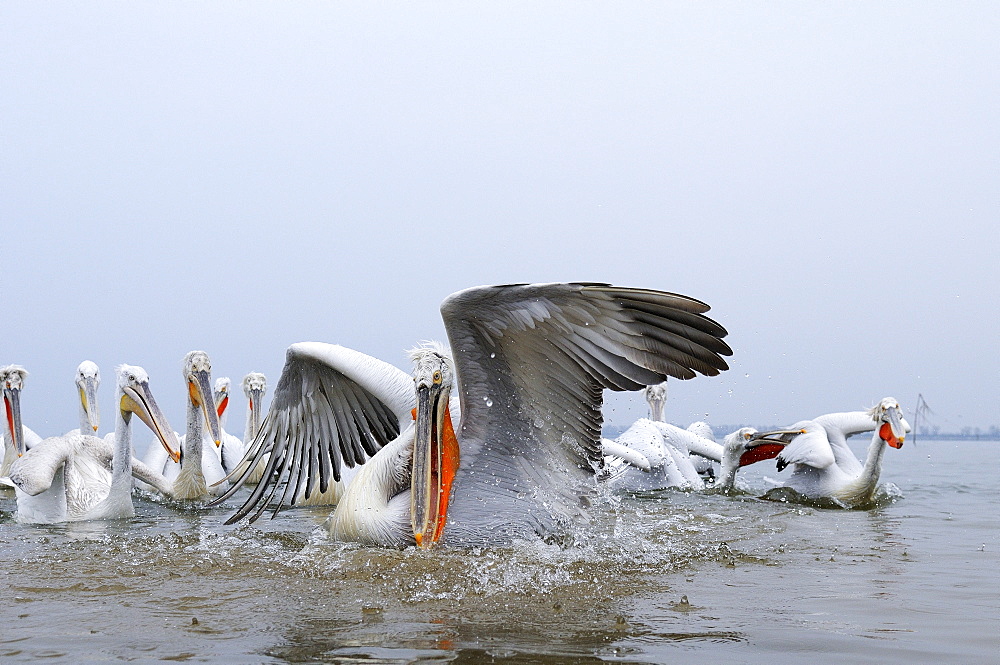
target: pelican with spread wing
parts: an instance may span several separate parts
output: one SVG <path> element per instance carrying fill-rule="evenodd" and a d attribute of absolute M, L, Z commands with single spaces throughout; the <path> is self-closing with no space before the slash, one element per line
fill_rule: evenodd
<path fill-rule="evenodd" d="M 689 379 L 699 373 L 712 376 L 728 368 L 723 356 L 731 355 L 723 327 L 705 315 L 709 305 L 683 295 L 588 282 L 476 287 L 449 296 L 440 307 L 454 358 L 438 345 L 413 350 L 413 377 L 376 359 L 339 347 L 313 343 L 291 347 L 266 421 L 244 460 L 243 476 L 269 453 L 265 476 L 229 523 L 248 515 L 259 516 L 285 481 L 279 506 L 342 477 L 342 471 L 364 462 L 345 490 L 328 524 L 334 537 L 382 546 L 492 545 L 556 533 L 581 517 L 601 462 L 602 390 L 637 390 L 670 377 Z M 451 389 L 456 384 L 461 414 L 454 427 Z M 234 493 L 241 478 L 216 504 Z"/>
<path fill-rule="evenodd" d="M 886 446 L 902 448 L 909 426 L 896 399 L 886 397 L 860 417 L 857 412 L 826 415 L 814 420 L 799 421 L 786 430 L 755 433 L 748 440 L 748 446 L 762 445 L 777 450 L 777 470 L 781 471 L 788 466 L 792 466 L 792 474 L 785 485 L 805 496 L 816 498 L 831 498 L 847 507 L 865 506 L 871 502 L 877 488 Z M 845 442 L 848 435 L 873 430 L 865 462 L 859 462 Z"/>

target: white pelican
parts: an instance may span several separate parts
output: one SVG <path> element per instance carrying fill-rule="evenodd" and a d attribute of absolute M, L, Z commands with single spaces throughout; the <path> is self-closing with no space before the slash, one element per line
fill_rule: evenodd
<path fill-rule="evenodd" d="M 650 460 L 646 453 L 652 453 L 654 457 L 658 456 L 660 447 L 655 436 L 645 425 L 652 420 L 662 419 L 662 413 L 667 391 L 667 381 L 658 384 L 647 386 L 642 390 L 649 409 L 649 418 L 642 418 L 613 440 L 602 437 L 601 442 L 604 458 L 602 471 L 599 477 L 607 480 L 619 477 L 627 471 L 627 466 L 631 466 L 646 472 L 651 470 L 654 462 Z"/>
<path fill-rule="evenodd" d="M 663 406 L 666 398 L 666 382 L 655 385 L 647 386 L 643 392 L 648 404 L 650 416 L 637 421 L 615 440 L 601 439 L 605 467 L 601 475 L 614 488 L 629 491 L 651 491 L 671 487 L 701 489 L 704 484 L 698 469 L 701 460 L 712 463 L 702 455 L 721 456 L 721 447 L 716 443 L 709 427 L 704 423 L 695 423 L 686 430 L 662 421 Z M 710 439 L 703 438 L 706 430 Z"/>
<path fill-rule="evenodd" d="M 230 392 L 231 380 L 227 377 L 220 377 L 215 380 L 213 394 L 213 401 L 215 405 L 218 419 L 221 445 L 217 447 L 213 446 L 209 432 L 203 430 L 203 448 L 214 452 L 219 459 L 224 471 L 227 473 L 233 470 L 243 456 L 245 449 L 243 441 L 237 437 L 227 432 L 225 428 L 230 400 L 229 390 Z"/>
<path fill-rule="evenodd" d="M 845 472 L 852 475 L 857 475 L 861 473 L 863 465 L 847 443 L 847 439 L 854 435 L 873 431 L 876 427 L 877 423 L 870 410 L 831 413 L 822 415 L 811 420 L 824 429 L 836 463 Z M 909 433 L 912 429 L 900 412 L 900 419 L 905 433 Z M 892 400 L 892 398 L 886 398 L 881 401 Z"/>
<path fill-rule="evenodd" d="M 243 391 L 248 400 L 248 408 L 242 444 L 242 451 L 248 450 L 261 428 L 263 409 L 263 399 L 267 390 L 267 384 L 265 375 L 258 372 L 251 372 L 245 376 L 242 382 Z M 257 483 L 263 475 L 266 462 L 266 456 L 263 461 L 255 466 L 253 470 L 247 478 L 245 482 Z M 232 472 L 236 466 L 227 466 L 227 472 Z M 237 463 L 241 460 L 237 459 Z"/>
<path fill-rule="evenodd" d="M 658 423 L 644 418 L 637 421 L 614 441 L 602 439 L 602 451 L 605 456 L 605 468 L 600 477 L 608 482 L 614 488 L 633 492 L 658 490 L 670 487 L 700 489 L 703 483 L 689 456 L 687 448 L 683 441 L 667 441 L 662 426 L 673 427 L 663 423 Z M 677 432 L 685 432 L 677 427 Z"/>
<path fill-rule="evenodd" d="M 754 427 L 743 427 L 731 433 L 724 438 L 722 454 L 717 460 L 721 466 L 719 475 L 713 487 L 729 490 L 735 486 L 736 474 L 741 467 L 760 461 L 774 458 L 784 447 L 783 443 L 764 441 L 757 441 L 753 439 L 758 432 Z"/>
<path fill-rule="evenodd" d="M 131 493 L 133 472 L 132 441 L 130 422 L 132 413 L 137 415 L 155 434 L 170 456 L 179 455 L 173 447 L 178 441 L 152 396 L 146 372 L 141 367 L 122 365 L 117 372 L 117 414 L 114 446 L 110 450 L 104 439 L 87 435 L 67 435 L 45 439 L 13 463 L 10 472 L 10 480 L 15 485 L 18 505 L 16 519 L 20 522 L 49 523 L 54 522 L 122 518 L 134 515 Z M 166 481 L 145 469 L 138 474 L 147 482 L 163 488 Z M 109 460 L 111 471 L 107 470 Z"/>
<path fill-rule="evenodd" d="M 0 419 L 3 425 L 0 436 L 3 446 L 3 459 L 0 465 L 0 479 L 6 480 L 11 464 L 27 450 L 33 448 L 42 440 L 40 436 L 24 425 L 21 420 L 20 409 L 20 396 L 27 373 L 23 367 L 16 365 L 8 365 L 0 368 L 0 390 L 3 396 L 3 408 L 0 412 Z"/>
<path fill-rule="evenodd" d="M 145 464 L 160 473 L 171 483 L 171 495 L 178 499 L 198 499 L 209 496 L 209 484 L 216 483 L 224 479 L 226 475 L 219 455 L 203 443 L 204 430 L 207 423 L 209 440 L 217 447 L 221 445 L 221 437 L 218 414 L 211 385 L 211 362 L 205 351 L 191 351 L 184 357 L 183 374 L 187 385 L 186 434 L 180 438 L 181 453 L 179 465 L 158 448 L 151 445 L 144 460 Z"/>
<path fill-rule="evenodd" d="M 221 454 L 220 458 L 224 469 L 227 473 L 233 472 L 243 457 L 246 450 L 255 437 L 260 428 L 261 420 L 262 401 L 266 391 L 266 378 L 262 373 L 252 372 L 245 376 L 241 384 L 248 401 L 247 416 L 242 440 L 225 431 L 225 424 L 227 419 L 230 400 L 230 378 L 224 377 L 216 379 L 214 397 L 219 419 L 222 444 L 218 450 Z M 256 479 L 250 478 L 251 483 L 259 480 L 264 468 L 259 466 L 259 472 Z"/>
<path fill-rule="evenodd" d="M 300 424 L 305 426 L 293 434 L 309 437 L 309 445 L 318 445 L 318 457 L 305 466 L 294 468 L 294 473 L 308 473 L 306 484 L 297 476 L 295 493 L 282 496 L 292 505 L 336 505 L 365 460 L 399 436 L 400 430 L 412 422 L 412 411 L 416 405 L 412 377 L 394 366 L 345 347 L 322 343 L 299 343 L 288 348 L 285 364 L 268 413 L 240 466 L 229 477 L 239 477 L 229 494 L 244 482 L 272 478 L 268 483 L 260 483 L 250 498 L 261 498 L 269 486 L 272 490 L 253 519 L 257 518 L 278 488 L 277 480 L 288 474 L 291 457 L 282 451 L 272 464 L 271 449 L 274 441 L 290 435 L 289 427 Z M 345 452 L 330 453 L 324 446 L 336 447 L 339 441 Z"/>
<path fill-rule="evenodd" d="M 97 397 L 97 390 L 100 384 L 100 374 L 98 366 L 93 361 L 85 360 L 77 367 L 75 382 L 80 400 L 79 409 L 79 427 L 69 431 L 67 435 L 87 434 L 96 436 L 99 426 L 100 418 Z M 114 441 L 112 436 L 108 441 Z"/>
<path fill-rule="evenodd" d="M 665 404 L 667 397 L 667 380 L 658 384 L 646 386 L 643 392 L 649 408 L 649 419 L 653 421 L 665 422 L 663 413 Z"/>
<path fill-rule="evenodd" d="M 777 467 L 780 472 L 787 466 L 792 466 L 792 475 L 784 484 L 805 496 L 816 498 L 830 498 L 847 507 L 863 506 L 870 503 L 877 487 L 886 445 L 900 449 L 905 439 L 906 427 L 898 402 L 890 397 L 885 397 L 867 413 L 874 432 L 864 464 L 839 461 L 827 429 L 821 423 L 814 420 L 800 421 L 788 429 L 754 434 L 749 442 L 766 442 L 784 446 L 777 456 Z M 841 450 L 841 460 L 846 458 Z"/>
<path fill-rule="evenodd" d="M 297 495 L 302 485 L 321 487 L 344 466 L 369 460 L 349 485 L 328 523 L 335 538 L 385 546 L 490 545 L 559 532 L 582 517 L 602 461 L 600 439 L 603 390 L 636 390 L 670 376 L 683 379 L 716 374 L 728 367 L 721 356 L 732 353 L 723 340 L 726 330 L 705 315 L 708 305 L 682 295 L 588 283 L 477 287 L 452 294 L 440 307 L 454 356 L 454 365 L 442 348 L 424 346 L 411 352 L 415 368 L 412 378 L 366 355 L 316 343 L 291 347 L 267 419 L 246 460 L 256 464 L 270 445 L 271 453 L 264 479 L 228 523 L 264 510 L 282 478 L 289 479 L 279 506 Z M 460 424 L 453 429 L 448 394 L 456 381 L 461 408 Z M 234 493 L 237 483 L 216 504 Z"/>

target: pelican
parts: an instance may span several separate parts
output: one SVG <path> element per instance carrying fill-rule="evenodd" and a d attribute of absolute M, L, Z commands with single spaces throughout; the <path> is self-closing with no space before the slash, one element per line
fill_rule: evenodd
<path fill-rule="evenodd" d="M 654 463 L 646 453 L 650 453 L 655 457 L 661 457 L 660 445 L 655 435 L 646 425 L 651 421 L 662 421 L 664 406 L 667 394 L 667 381 L 647 386 L 642 390 L 649 410 L 649 417 L 640 419 L 613 441 L 602 437 L 601 442 L 604 459 L 604 466 L 601 477 L 607 479 L 616 478 L 628 470 L 625 466 L 629 465 L 646 472 L 651 471 Z"/>
<path fill-rule="evenodd" d="M 179 439 L 182 452 L 179 465 L 155 446 L 150 447 L 144 460 L 145 464 L 163 475 L 171 485 L 171 495 L 177 499 L 198 499 L 209 496 L 209 484 L 223 480 L 226 475 L 219 455 L 202 443 L 206 423 L 211 442 L 218 448 L 221 444 L 221 436 L 218 413 L 211 384 L 211 362 L 205 351 L 191 351 L 184 357 L 183 370 L 188 392 L 186 424 L 186 434 Z"/>
<path fill-rule="evenodd" d="M 721 463 L 720 474 L 714 486 L 726 490 L 732 489 L 735 485 L 736 475 L 741 467 L 766 459 L 773 459 L 783 448 L 783 443 L 754 440 L 759 431 L 751 427 L 743 427 L 731 433 L 724 438 L 722 455 L 716 460 Z"/>
<path fill-rule="evenodd" d="M 854 435 L 873 431 L 877 425 L 870 409 L 857 411 L 829 413 L 813 418 L 813 422 L 823 428 L 837 464 L 842 470 L 851 475 L 857 475 L 861 473 L 863 465 L 847 443 L 847 439 Z M 904 433 L 909 433 L 911 428 L 907 420 L 900 414 L 900 420 L 903 427 Z M 890 397 L 881 401 L 895 401 Z"/>
<path fill-rule="evenodd" d="M 728 368 L 722 357 L 733 353 L 723 340 L 726 330 L 704 314 L 710 308 L 700 301 L 671 293 L 591 283 L 480 286 L 449 295 L 440 308 L 454 358 L 441 345 L 425 345 L 412 351 L 413 378 L 369 356 L 338 347 L 313 343 L 291 347 L 265 425 L 244 460 L 253 465 L 271 448 L 264 479 L 227 523 L 232 523 L 257 510 L 252 519 L 260 515 L 284 478 L 288 478 L 278 507 L 297 496 L 304 482 L 306 491 L 340 477 L 341 467 L 367 461 L 346 489 L 327 525 L 334 538 L 390 547 L 474 546 L 504 544 L 519 539 L 555 536 L 583 517 L 602 461 L 600 438 L 603 390 L 636 390 L 670 376 L 687 380 L 698 373 L 713 376 Z M 453 427 L 450 392 L 457 385 L 461 416 Z M 215 504 L 234 494 L 238 481 Z"/>
<path fill-rule="evenodd" d="M 637 421 L 614 441 L 602 440 L 602 451 L 605 456 L 605 469 L 601 476 L 614 488 L 632 492 L 657 490 L 673 487 L 688 489 L 702 489 L 703 483 L 689 456 L 684 439 L 669 441 L 661 428 L 667 423 L 658 423 L 644 418 Z M 678 428 L 673 429 L 694 436 Z"/>
<path fill-rule="evenodd" d="M 77 435 L 81 434 L 96 435 L 99 428 L 100 418 L 97 397 L 97 390 L 100 384 L 100 374 L 98 366 L 93 361 L 85 360 L 77 367 L 75 382 L 80 400 L 79 417 L 79 428 L 69 431 L 66 435 Z M 108 441 L 113 441 L 113 436 Z"/>
<path fill-rule="evenodd" d="M 783 447 L 777 455 L 777 467 L 779 471 L 792 465 L 792 475 L 784 485 L 805 496 L 816 498 L 830 498 L 847 507 L 858 507 L 870 503 L 877 487 L 886 446 L 901 448 L 905 440 L 906 426 L 898 403 L 894 398 L 885 397 L 867 413 L 874 432 L 864 464 L 838 461 L 836 446 L 831 440 L 828 431 L 821 422 L 814 420 L 800 421 L 788 429 L 754 434 L 749 441 L 754 442 L 762 441 Z M 841 461 L 847 456 L 841 451 Z"/>
<path fill-rule="evenodd" d="M 0 419 L 3 425 L 0 435 L 3 446 L 3 459 L 0 465 L 0 480 L 6 480 L 12 463 L 27 450 L 33 448 L 42 440 L 40 436 L 22 424 L 20 412 L 20 396 L 27 373 L 23 367 L 16 365 L 8 365 L 0 368 L 0 390 L 3 396 L 3 408 L 0 412 Z"/>
<path fill-rule="evenodd" d="M 228 473 L 233 470 L 243 456 L 245 449 L 243 441 L 225 430 L 230 399 L 229 394 L 231 380 L 227 377 L 220 377 L 215 380 L 213 395 L 213 401 L 215 405 L 218 419 L 221 445 L 214 448 L 208 431 L 203 431 L 203 448 L 214 452 L 219 459 L 224 471 Z"/>
<path fill-rule="evenodd" d="M 412 377 L 394 366 L 345 347 L 322 343 L 298 343 L 287 349 L 285 367 L 280 378 L 270 410 L 240 465 L 229 477 L 239 477 L 230 494 L 242 483 L 260 480 L 271 474 L 283 475 L 287 468 L 270 464 L 272 441 L 287 435 L 290 423 L 301 423 L 324 428 L 308 435 L 320 446 L 328 442 L 314 440 L 319 436 L 345 439 L 346 453 L 326 454 L 321 461 L 326 464 L 338 464 L 336 471 L 313 473 L 306 484 L 297 488 L 294 496 L 288 495 L 291 505 L 337 505 L 346 488 L 360 470 L 362 463 L 399 435 L 412 420 L 412 412 L 416 405 Z M 364 402 L 364 409 L 351 414 L 343 410 Z M 269 484 L 259 485 L 254 496 L 262 495 Z M 456 399 L 453 411 L 459 412 Z M 272 491 L 278 486 L 271 482 Z M 222 502 L 224 496 L 212 503 Z"/>
<path fill-rule="evenodd" d="M 649 419 L 653 421 L 665 422 L 663 414 L 665 404 L 667 397 L 667 380 L 658 384 L 646 386 L 643 391 L 644 397 L 646 398 L 649 409 Z"/>
<path fill-rule="evenodd" d="M 216 380 L 214 396 L 220 423 L 220 431 L 222 436 L 221 459 L 224 470 L 228 473 L 233 472 L 243 457 L 246 450 L 252 442 L 260 428 L 261 420 L 262 401 L 266 391 L 266 377 L 257 371 L 246 374 L 241 383 L 244 394 L 248 401 L 248 406 L 243 439 L 241 440 L 225 431 L 225 423 L 228 413 L 230 380 L 224 377 Z M 263 467 L 258 464 L 256 478 L 250 477 L 249 482 L 256 482 L 263 473 Z"/>
<path fill-rule="evenodd" d="M 688 431 L 662 421 L 663 407 L 666 396 L 666 382 L 646 387 L 643 392 L 649 407 L 649 418 L 639 419 L 615 440 L 601 439 L 605 467 L 600 477 L 617 489 L 628 491 L 652 491 L 670 487 L 700 489 L 705 485 L 697 467 L 701 460 L 710 461 L 700 455 L 718 455 L 721 450 L 706 423 L 695 423 Z M 704 439 L 705 429 L 711 439 Z M 691 453 L 699 455 L 692 459 Z"/>
<path fill-rule="evenodd" d="M 114 445 L 110 452 L 104 439 L 87 435 L 68 435 L 46 438 L 13 463 L 10 472 L 10 480 L 15 486 L 18 506 L 16 521 L 38 523 L 124 518 L 135 515 L 131 496 L 132 478 L 134 473 L 132 453 L 131 417 L 134 413 L 153 431 L 170 456 L 176 457 L 176 437 L 156 403 L 149 388 L 148 375 L 141 367 L 122 365 L 117 372 L 117 414 Z M 141 468 L 138 473 L 147 482 L 162 487 L 166 481 Z M 111 471 L 106 470 L 109 459 Z"/>
<path fill-rule="evenodd" d="M 266 376 L 258 372 L 251 372 L 244 377 L 242 384 L 244 393 L 248 400 L 248 408 L 243 441 L 243 451 L 248 450 L 262 427 L 263 399 L 267 390 Z M 266 455 L 263 462 L 254 466 L 248 477 L 246 482 L 256 483 L 262 478 L 267 458 Z"/>

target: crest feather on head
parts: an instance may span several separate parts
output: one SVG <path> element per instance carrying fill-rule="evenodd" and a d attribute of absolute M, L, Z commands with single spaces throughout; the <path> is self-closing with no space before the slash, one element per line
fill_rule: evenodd
<path fill-rule="evenodd" d="M 892 407 L 899 409 L 899 404 L 893 397 L 887 397 L 882 399 L 879 403 L 868 409 L 867 413 L 873 420 L 878 421 L 884 411 L 889 408 Z"/>
<path fill-rule="evenodd" d="M 446 361 L 451 368 L 453 365 L 450 349 L 440 342 L 436 341 L 425 341 L 420 342 L 418 346 L 410 349 L 406 352 L 411 361 L 415 363 L 431 355 L 435 355 Z"/>
<path fill-rule="evenodd" d="M 5 375 L 10 373 L 14 373 L 19 374 L 22 378 L 27 376 L 28 373 L 23 366 L 18 365 L 14 364 L 10 364 L 2 367 L 0 367 L 0 375 Z"/>

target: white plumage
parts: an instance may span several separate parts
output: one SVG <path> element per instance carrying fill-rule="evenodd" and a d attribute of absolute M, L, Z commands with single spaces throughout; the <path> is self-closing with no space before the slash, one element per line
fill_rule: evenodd
<path fill-rule="evenodd" d="M 45 439 L 11 465 L 10 480 L 15 486 L 18 505 L 16 520 L 23 522 L 55 522 L 122 518 L 134 515 L 131 493 L 133 473 L 164 492 L 169 489 L 164 478 L 140 464 L 133 465 L 130 419 L 132 414 L 138 415 L 154 432 L 168 453 L 176 455 L 176 438 L 156 404 L 148 385 L 148 377 L 141 367 L 123 365 L 118 370 L 117 391 L 118 407 L 113 447 L 103 439 L 87 435 L 73 434 Z"/>
<path fill-rule="evenodd" d="M 643 392 L 648 404 L 650 416 L 637 421 L 614 440 L 602 439 L 605 469 L 600 476 L 613 488 L 630 492 L 653 491 L 667 488 L 700 489 L 704 486 L 701 469 L 711 469 L 711 460 L 721 457 L 721 447 L 716 443 L 709 427 L 704 423 L 694 423 L 686 430 L 662 421 L 663 408 L 666 397 L 666 382 L 646 387 Z"/>
<path fill-rule="evenodd" d="M 887 396 L 869 411 L 828 414 L 813 420 L 800 421 L 785 430 L 752 434 L 747 443 L 748 450 L 762 443 L 781 446 L 777 456 L 778 471 L 790 466 L 793 472 L 784 485 L 807 497 L 832 499 L 847 507 L 863 506 L 871 502 L 878 485 L 886 445 L 897 448 L 902 447 L 909 425 L 902 416 L 898 401 Z M 847 445 L 846 439 L 850 434 L 874 431 L 865 461 L 861 463 Z"/>
<path fill-rule="evenodd" d="M 188 396 L 186 403 L 186 433 L 180 438 L 181 456 L 180 463 L 172 460 L 154 445 L 150 446 L 144 459 L 145 464 L 162 474 L 170 484 L 172 497 L 179 499 L 200 499 L 210 496 L 210 486 L 225 479 L 226 473 L 223 468 L 220 455 L 214 448 L 221 444 L 221 435 L 218 415 L 211 384 L 211 362 L 205 351 L 191 351 L 185 357 L 182 369 Z M 221 493 L 226 487 L 218 487 L 213 493 Z M 208 444 L 204 439 L 207 425 Z"/>
<path fill-rule="evenodd" d="M 8 475 L 11 464 L 25 451 L 34 447 L 41 441 L 41 437 L 21 423 L 20 408 L 20 396 L 27 374 L 23 367 L 16 365 L 8 365 L 0 368 L 0 392 L 3 398 L 0 410 L 0 422 L 3 426 L 0 432 L 0 440 L 3 446 L 3 458 L 0 464 L 0 485 L 10 486 Z"/>

